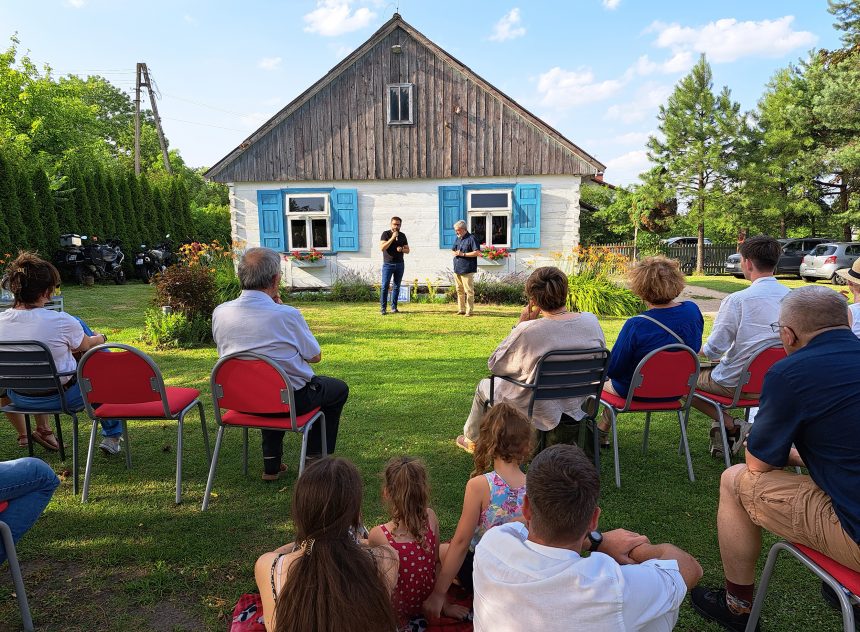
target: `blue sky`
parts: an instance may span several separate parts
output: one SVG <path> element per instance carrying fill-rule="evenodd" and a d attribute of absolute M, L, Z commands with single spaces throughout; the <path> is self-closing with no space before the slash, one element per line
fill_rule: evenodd
<path fill-rule="evenodd" d="M 691 2 L 687 0 L 532 0 L 528 3 L 484 0 L 399 0 L 399 11 L 406 21 L 608 166 L 605 179 L 617 184 L 630 184 L 647 165 L 645 141 L 656 129 L 656 111 L 702 51 L 713 65 L 715 90 L 727 85 L 743 109 L 753 109 L 773 72 L 803 57 L 812 47 L 835 48 L 840 44 L 825 0 Z M 161 94 L 158 106 L 167 136 L 190 166 L 210 166 L 230 151 L 262 123 L 328 71 L 391 17 L 397 3 L 383 0 L 208 0 L 151 0 L 145 3 L 122 0 L 0 0 L 0 37 L 16 33 L 34 62 L 50 64 L 56 74 L 99 74 L 133 94 L 135 63 L 146 62 Z"/>

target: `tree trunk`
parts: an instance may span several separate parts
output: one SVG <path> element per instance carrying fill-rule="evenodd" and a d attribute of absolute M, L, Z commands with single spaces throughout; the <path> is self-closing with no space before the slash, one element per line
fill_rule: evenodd
<path fill-rule="evenodd" d="M 704 255 L 704 236 L 705 196 L 704 174 L 699 173 L 698 186 L 699 200 L 698 198 L 699 213 L 698 232 L 695 274 L 699 275 L 703 275 Z"/>
<path fill-rule="evenodd" d="M 849 194 L 845 176 L 843 173 L 840 180 L 841 183 L 839 189 L 839 201 L 840 213 L 845 214 L 849 211 Z M 851 241 L 852 226 L 850 222 L 843 223 L 843 237 L 844 241 Z"/>
<path fill-rule="evenodd" d="M 786 219 L 784 214 L 780 214 L 780 238 L 787 238 L 787 232 Z"/>

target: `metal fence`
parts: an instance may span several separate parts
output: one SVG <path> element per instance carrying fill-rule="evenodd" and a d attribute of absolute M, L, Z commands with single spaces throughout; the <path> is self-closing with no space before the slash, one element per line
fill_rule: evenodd
<path fill-rule="evenodd" d="M 704 245 L 704 255 L 703 270 L 705 274 L 725 274 L 725 263 L 728 256 L 737 252 L 737 247 L 733 245 L 712 245 Z M 660 251 L 668 257 L 679 260 L 682 271 L 686 274 L 691 274 L 695 270 L 697 245 L 676 245 L 670 246 L 660 245 Z M 594 244 L 594 246 L 607 248 L 632 260 L 638 260 L 645 256 L 640 249 L 636 249 L 631 241 L 623 243 Z M 648 254 L 652 254 L 653 250 L 649 250 Z"/>

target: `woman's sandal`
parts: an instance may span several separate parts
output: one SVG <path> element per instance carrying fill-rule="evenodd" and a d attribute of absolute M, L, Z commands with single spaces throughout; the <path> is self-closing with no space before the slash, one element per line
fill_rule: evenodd
<path fill-rule="evenodd" d="M 37 428 L 32 431 L 33 440 L 40 444 L 46 449 L 50 451 L 59 451 L 59 445 L 52 430 L 45 428 Z"/>
<path fill-rule="evenodd" d="M 461 449 L 470 454 L 474 454 L 475 444 L 463 435 L 459 435 L 456 440 L 456 445 Z"/>
<path fill-rule="evenodd" d="M 29 444 L 28 437 L 26 433 L 18 436 L 18 446 L 22 448 L 27 448 Z"/>

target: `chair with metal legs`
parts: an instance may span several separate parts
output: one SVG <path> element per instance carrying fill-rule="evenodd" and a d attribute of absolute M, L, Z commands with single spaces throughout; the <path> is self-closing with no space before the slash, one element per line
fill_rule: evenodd
<path fill-rule="evenodd" d="M 25 632 L 32 632 L 34 627 L 23 581 L 23 577 L 18 560 L 16 548 L 13 539 L 10 527 L 0 519 L 0 535 L 6 554 L 12 577 L 21 617 Z M 0 501 L 0 517 L 9 505 L 8 501 Z"/>

